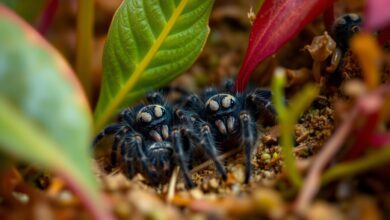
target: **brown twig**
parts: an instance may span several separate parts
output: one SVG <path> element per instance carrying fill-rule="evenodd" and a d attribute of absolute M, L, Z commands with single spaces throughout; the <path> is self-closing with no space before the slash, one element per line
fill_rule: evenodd
<path fill-rule="evenodd" d="M 167 195 L 166 200 L 169 204 L 172 201 L 175 195 L 175 191 L 177 180 L 178 175 L 179 175 L 180 168 L 178 165 L 173 172 L 171 177 L 170 180 Z"/>
<path fill-rule="evenodd" d="M 198 172 L 213 164 L 213 161 L 209 160 L 197 166 L 190 171 L 191 174 L 197 173 Z M 235 154 L 241 150 L 239 149 L 235 149 L 218 156 L 217 158 L 220 160 L 223 160 Z"/>

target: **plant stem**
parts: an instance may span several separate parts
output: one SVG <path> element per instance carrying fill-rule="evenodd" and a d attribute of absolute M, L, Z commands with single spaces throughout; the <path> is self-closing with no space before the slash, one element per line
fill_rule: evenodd
<path fill-rule="evenodd" d="M 284 160 L 285 166 L 284 166 L 287 171 L 287 175 L 295 187 L 299 188 L 302 183 L 302 179 L 298 171 L 293 150 L 294 142 L 293 140 L 294 124 L 295 119 L 289 118 L 294 116 L 289 115 L 285 105 L 285 100 L 283 91 L 286 80 L 285 73 L 284 69 L 279 69 L 279 68 L 275 71 L 275 75 L 272 83 L 273 101 L 276 110 L 278 114 L 279 121 L 281 132 L 281 138 L 282 156 Z"/>
<path fill-rule="evenodd" d="M 335 166 L 326 171 L 323 175 L 321 181 L 322 185 L 325 185 L 332 181 L 341 177 L 350 176 L 370 169 L 390 162 L 390 147 L 387 146 L 382 149 L 374 152 L 365 157 L 349 162 L 342 163 Z"/>
<path fill-rule="evenodd" d="M 73 171 L 75 168 L 72 167 L 72 165 L 68 165 L 65 170 L 58 170 L 57 172 L 64 180 L 67 184 L 70 189 L 77 195 L 82 202 L 85 207 L 90 213 L 95 220 L 114 220 L 114 218 L 110 211 L 111 207 L 109 207 L 107 201 L 103 200 L 103 195 L 96 193 L 96 189 L 92 188 L 87 188 L 85 183 L 80 182 L 81 178 L 77 178 L 77 173 Z"/>
<path fill-rule="evenodd" d="M 39 22 L 37 26 L 37 30 L 43 35 L 45 35 L 48 31 L 52 24 L 54 20 L 54 17 L 58 9 L 59 5 L 59 0 L 50 0 L 46 5 L 46 6 L 39 20 Z"/>
<path fill-rule="evenodd" d="M 77 20 L 77 45 L 76 72 L 80 80 L 86 94 L 91 104 L 92 92 L 92 75 L 91 71 L 92 67 L 92 57 L 93 35 L 93 27 L 94 13 L 93 0 L 79 0 L 79 8 Z"/>
<path fill-rule="evenodd" d="M 355 107 L 345 120 L 334 133 L 331 139 L 328 140 L 321 150 L 317 155 L 308 173 L 304 183 L 303 187 L 298 196 L 295 206 L 295 211 L 300 214 L 304 213 L 307 209 L 311 201 L 319 189 L 320 185 L 321 177 L 321 172 L 338 151 L 347 137 L 350 133 L 353 127 L 355 120 L 359 116 L 357 107 L 356 109 Z"/>

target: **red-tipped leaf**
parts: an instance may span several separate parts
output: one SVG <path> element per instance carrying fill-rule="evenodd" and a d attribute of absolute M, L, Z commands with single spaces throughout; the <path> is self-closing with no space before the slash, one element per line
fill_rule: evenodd
<path fill-rule="evenodd" d="M 378 41 L 380 45 L 385 45 L 386 42 L 390 40 L 390 25 L 385 28 L 379 31 L 378 36 Z"/>
<path fill-rule="evenodd" d="M 390 25 L 390 1 L 388 0 L 367 0 L 366 3 L 365 13 L 364 20 L 364 29 L 368 30 L 369 31 L 376 31 Z"/>
<path fill-rule="evenodd" d="M 245 87 L 252 73 L 258 64 L 266 58 L 274 53 L 297 34 L 301 29 L 333 4 L 334 0 L 308 0 L 304 1 L 300 0 L 266 0 L 257 15 L 250 34 L 248 47 L 245 58 L 240 70 L 236 83 L 236 89 L 241 92 Z"/>

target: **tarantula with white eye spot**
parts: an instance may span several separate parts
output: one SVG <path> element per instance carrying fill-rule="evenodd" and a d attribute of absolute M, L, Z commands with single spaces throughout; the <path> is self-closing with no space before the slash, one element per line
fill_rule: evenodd
<path fill-rule="evenodd" d="M 221 162 L 213 155 L 218 155 L 219 152 L 225 152 L 233 147 L 239 147 L 243 148 L 245 159 L 245 183 L 249 182 L 251 171 L 251 162 L 252 154 L 256 147 L 256 143 L 258 139 L 258 131 L 256 122 L 260 119 L 271 124 L 275 124 L 275 110 L 271 102 L 271 92 L 266 89 L 262 89 L 258 88 L 253 90 L 240 93 L 233 90 L 233 81 L 226 81 L 224 87 L 219 90 L 213 87 L 205 89 L 201 96 L 194 94 L 189 94 L 181 100 L 180 107 L 175 110 L 176 117 L 178 117 L 181 125 L 181 134 L 185 139 L 189 139 L 192 143 L 201 145 L 212 158 L 221 176 L 225 178 L 226 174 L 224 168 L 220 166 Z"/>
<path fill-rule="evenodd" d="M 243 146 L 246 162 L 245 183 L 249 182 L 251 170 L 251 156 L 258 138 L 256 122 L 266 111 L 266 116 L 274 117 L 274 109 L 270 101 L 271 95 L 270 91 L 262 89 L 256 89 L 250 92 L 234 93 L 232 81 L 228 81 L 220 93 L 216 88 L 207 88 L 201 96 L 181 90 L 179 90 L 183 96 L 178 103 L 174 105 L 167 102 L 164 96 L 164 92 L 154 91 L 147 96 L 147 104 L 141 104 L 133 108 L 126 109 L 121 112 L 117 123 L 108 126 L 97 135 L 94 141 L 94 147 L 105 135 L 114 135 L 111 154 L 111 162 L 114 167 L 117 163 L 117 152 L 120 145 L 120 154 L 125 166 L 126 175 L 130 178 L 140 172 L 152 185 L 163 184 L 167 182 L 172 174 L 173 169 L 177 164 L 181 168 L 186 185 L 190 188 L 195 186 L 191 179 L 189 170 L 200 156 L 207 156 L 213 161 L 218 172 L 225 181 L 226 179 L 226 171 L 218 157 L 219 152 L 223 152 L 232 147 Z"/>
<path fill-rule="evenodd" d="M 93 146 L 96 146 L 101 139 L 108 135 L 114 135 L 111 153 L 111 163 L 113 167 L 117 166 L 118 148 L 120 147 L 120 154 L 125 170 L 125 174 L 131 179 L 135 174 L 140 173 L 146 178 L 149 184 L 156 185 L 167 182 L 171 175 L 174 167 L 182 161 L 187 161 L 185 154 L 180 154 L 183 150 L 173 146 L 171 140 L 172 136 L 172 132 L 177 123 L 174 118 L 172 106 L 164 98 L 163 93 L 157 92 L 148 94 L 146 104 L 140 104 L 132 108 L 126 108 L 120 113 L 116 123 L 109 125 L 102 130 L 94 139 Z"/>

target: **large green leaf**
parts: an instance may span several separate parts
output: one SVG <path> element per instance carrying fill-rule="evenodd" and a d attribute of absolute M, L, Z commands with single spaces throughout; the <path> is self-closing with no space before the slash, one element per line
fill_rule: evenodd
<path fill-rule="evenodd" d="M 8 7 L 12 9 L 16 12 L 26 20 L 30 22 L 35 22 L 40 13 L 45 5 L 45 3 L 48 1 L 46 0 L 0 0 L 0 3 L 2 3 L 8 6 Z"/>
<path fill-rule="evenodd" d="M 114 17 L 110 29 L 104 52 L 103 63 L 103 84 L 97 108 L 95 114 L 96 124 L 95 128 L 99 130 L 115 114 L 122 108 L 134 102 L 144 92 L 167 83 L 190 67 L 202 50 L 209 32 L 208 20 L 214 0 L 125 0 L 119 8 Z"/>
<path fill-rule="evenodd" d="M 0 4 L 0 54 L 0 150 L 13 156 L 54 170 L 62 175 L 92 210 L 96 216 L 107 216 L 103 203 L 98 193 L 98 186 L 94 176 L 90 169 L 90 161 L 91 113 L 81 88 L 75 78 L 73 72 L 58 53 L 31 27 L 6 8 Z"/>

